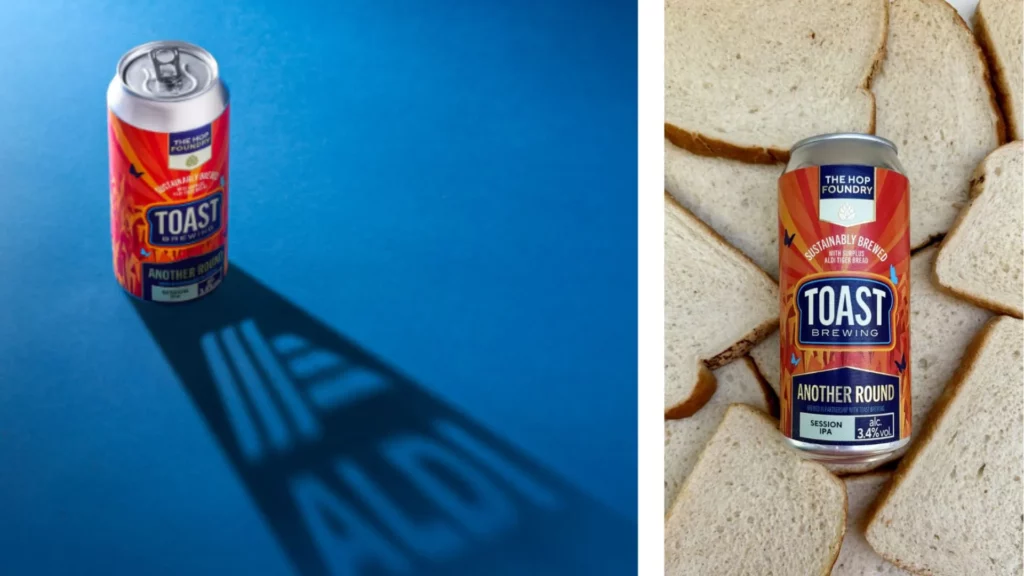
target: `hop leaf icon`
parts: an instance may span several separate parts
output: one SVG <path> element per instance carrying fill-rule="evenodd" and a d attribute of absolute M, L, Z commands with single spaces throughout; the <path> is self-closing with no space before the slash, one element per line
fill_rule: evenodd
<path fill-rule="evenodd" d="M 844 203 L 840 208 L 838 212 L 838 218 L 843 221 L 852 220 L 855 216 L 855 212 L 852 206 L 848 203 Z"/>

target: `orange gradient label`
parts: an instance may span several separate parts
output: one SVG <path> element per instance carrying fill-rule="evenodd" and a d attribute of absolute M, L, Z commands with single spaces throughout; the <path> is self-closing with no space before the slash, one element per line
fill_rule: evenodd
<path fill-rule="evenodd" d="M 145 300 L 177 302 L 198 298 L 218 286 L 227 271 L 228 143 L 228 109 L 216 121 L 182 132 L 164 133 L 142 130 L 124 122 L 108 110 L 108 132 L 110 155 L 111 231 L 114 269 L 118 282 L 130 293 Z"/>
<path fill-rule="evenodd" d="M 787 436 L 811 444 L 843 446 L 885 444 L 909 437 L 911 428 L 909 300 L 910 290 L 909 187 L 907 178 L 894 171 L 863 165 L 829 165 L 808 167 L 785 173 L 779 180 L 780 319 L 780 379 L 781 429 Z"/>

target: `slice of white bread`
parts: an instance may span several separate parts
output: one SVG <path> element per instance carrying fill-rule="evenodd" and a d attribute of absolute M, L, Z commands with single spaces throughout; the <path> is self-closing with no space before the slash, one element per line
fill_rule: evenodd
<path fill-rule="evenodd" d="M 714 393 L 714 377 L 709 371 L 747 353 L 752 346 L 778 325 L 778 291 L 776 283 L 751 261 L 665 194 L 664 208 L 665 226 L 665 418 L 681 418 L 694 414 Z"/>
<path fill-rule="evenodd" d="M 845 529 L 846 495 L 843 483 L 819 464 L 806 460 L 786 442 L 773 419 L 753 407 L 737 404 L 729 407 L 720 425 L 702 453 L 671 509 L 665 524 L 665 576 L 748 575 L 819 576 L 828 575 L 838 554 Z"/>
<path fill-rule="evenodd" d="M 1024 501 L 1021 497 L 1024 450 L 1024 397 L 1024 360 L 1022 356 L 1024 321 L 1001 315 L 991 320 L 972 343 L 963 363 L 935 407 L 929 423 L 895 473 L 891 484 L 879 499 L 867 525 L 866 537 L 871 546 L 888 561 L 913 572 L 938 576 L 1003 576 L 1023 574 L 1021 541 L 1024 536 Z"/>
<path fill-rule="evenodd" d="M 910 363 L 912 406 L 912 439 L 917 436 L 928 417 L 935 402 L 960 363 L 963 354 L 973 338 L 991 316 L 990 312 L 944 292 L 934 283 L 931 274 L 937 251 L 936 247 L 929 247 L 914 254 L 911 260 L 911 356 Z M 765 380 L 778 394 L 779 378 L 779 349 L 778 332 L 775 332 L 751 351 L 751 356 Z M 906 450 L 894 452 L 888 459 L 868 465 L 827 465 L 834 473 L 845 474 L 863 472 L 900 457 Z"/>
<path fill-rule="evenodd" d="M 745 404 L 768 413 L 769 407 L 766 386 L 760 378 L 751 360 L 745 356 L 718 369 L 714 373 L 717 383 L 717 389 L 709 402 L 696 413 L 687 418 L 665 421 L 665 454 L 664 458 L 665 508 L 666 513 L 686 478 L 692 470 L 699 454 L 721 421 L 729 405 L 735 403 Z"/>
<path fill-rule="evenodd" d="M 1007 130 L 1013 139 L 1024 139 L 1024 103 L 1021 96 L 1024 91 L 1024 71 L 1022 71 L 1022 55 L 1024 51 L 1024 4 L 1021 0 L 980 0 L 975 13 L 975 33 L 988 59 L 990 70 L 994 77 L 994 87 L 1007 124 Z"/>
<path fill-rule="evenodd" d="M 878 472 L 842 478 L 847 490 L 848 504 L 846 531 L 839 556 L 831 572 L 831 576 L 912 576 L 910 573 L 884 560 L 870 546 L 864 538 L 864 524 L 867 515 L 882 488 L 891 477 L 890 473 Z"/>
<path fill-rule="evenodd" d="M 732 160 L 699 156 L 673 145 L 665 139 L 665 189 L 681 204 L 750 258 L 773 278 L 778 277 L 778 239 L 777 182 L 784 169 L 782 165 L 747 164 Z"/>
<path fill-rule="evenodd" d="M 988 308 L 1018 317 L 1024 316 L 1024 144 L 1019 140 L 1000 147 L 986 157 L 975 172 L 971 184 L 971 200 L 961 213 L 956 224 L 944 240 L 935 264 L 935 278 L 938 283 L 952 292 Z"/>
<path fill-rule="evenodd" d="M 958 13 L 943 0 L 897 0 L 891 4 L 889 14 L 889 37 L 882 66 L 871 81 L 876 100 L 876 132 L 896 144 L 901 162 L 910 181 L 911 207 L 911 242 L 913 249 L 925 245 L 929 239 L 950 229 L 962 204 L 967 201 L 969 177 L 980 160 L 1002 142 L 1003 126 L 988 80 L 988 73 L 983 55 L 972 34 Z"/>
<path fill-rule="evenodd" d="M 874 129 L 874 101 L 868 87 L 876 62 L 883 54 L 886 35 L 886 0 L 847 0 L 843 2 L 823 2 L 815 0 L 666 0 L 665 8 L 665 135 L 678 145 L 698 154 L 732 158 L 748 162 L 769 163 L 788 160 L 789 148 L 798 140 L 816 134 L 850 131 L 871 133 Z"/>

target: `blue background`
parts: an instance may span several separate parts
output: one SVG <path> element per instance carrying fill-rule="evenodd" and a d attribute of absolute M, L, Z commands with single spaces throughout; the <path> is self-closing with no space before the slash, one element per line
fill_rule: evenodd
<path fill-rule="evenodd" d="M 591 504 L 611 528 L 589 546 L 612 567 L 635 563 L 636 533 L 636 6 L 631 2 L 455 0 L 424 2 L 379 0 L 348 2 L 143 2 L 10 2 L 0 22 L 0 267 L 0 574 L 296 574 L 288 556 L 201 413 L 136 305 L 120 291 L 111 273 L 104 94 L 119 56 L 137 43 L 173 37 L 203 45 L 217 57 L 232 93 L 230 261 L 281 299 L 363 348 L 560 480 L 574 499 Z"/>

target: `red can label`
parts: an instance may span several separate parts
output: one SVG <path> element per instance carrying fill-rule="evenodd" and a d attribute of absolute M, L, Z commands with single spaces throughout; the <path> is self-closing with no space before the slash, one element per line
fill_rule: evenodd
<path fill-rule="evenodd" d="M 904 175 L 886 169 L 859 165 L 826 165 L 803 168 L 784 174 L 779 180 L 781 412 L 781 429 L 789 438 L 812 444 L 836 446 L 887 444 L 910 436 L 911 426 L 909 300 L 910 288 L 909 186 Z"/>
<path fill-rule="evenodd" d="M 201 297 L 219 285 L 227 271 L 228 139 L 228 113 L 226 109 L 214 122 L 181 132 L 163 133 L 144 130 L 130 125 L 108 110 L 108 130 L 111 182 L 111 229 L 115 275 L 123 288 L 140 299 L 164 302 L 181 302 Z"/>

